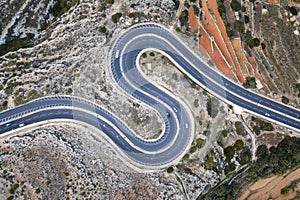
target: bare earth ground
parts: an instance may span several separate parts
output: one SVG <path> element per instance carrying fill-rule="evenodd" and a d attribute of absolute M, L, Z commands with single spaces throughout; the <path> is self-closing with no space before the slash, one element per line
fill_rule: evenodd
<path fill-rule="evenodd" d="M 165 172 L 149 173 L 137 173 L 128 168 L 124 162 L 120 160 L 116 153 L 98 131 L 91 131 L 90 127 L 81 126 L 77 124 L 67 123 L 60 123 L 53 126 L 50 125 L 41 127 L 35 130 L 24 132 L 6 139 L 1 139 L 0 148 L 1 159 L 0 164 L 0 199 L 6 199 L 12 195 L 17 199 L 111 199 L 121 199 L 152 198 L 156 199 L 165 198 L 171 198 L 182 199 L 182 194 L 180 185 L 173 174 L 169 174 Z"/>
<path fill-rule="evenodd" d="M 192 6 L 188 9 L 189 18 L 189 22 L 191 29 L 191 31 L 193 31 L 197 29 L 198 27 L 198 17 L 194 14 L 194 10 Z"/>
<path fill-rule="evenodd" d="M 221 17 L 218 11 L 218 6 L 216 0 L 211 0 L 213 1 L 208 1 L 208 6 L 212 14 L 215 18 L 216 25 L 219 31 L 219 32 L 222 37 L 224 42 L 218 42 L 218 45 L 224 45 L 229 53 L 231 64 L 238 79 L 242 84 L 245 80 L 244 76 L 242 72 L 236 56 L 231 43 L 228 36 L 226 32 L 226 30 Z"/>
<path fill-rule="evenodd" d="M 291 199 L 295 197 L 300 190 L 299 191 L 300 184 L 298 184 L 298 188 L 295 189 L 295 191 L 290 191 L 287 196 L 286 194 L 285 196 L 280 194 L 281 189 L 289 185 L 292 181 L 300 178 L 300 169 L 288 173 L 283 176 L 277 177 L 279 176 L 275 176 L 270 178 L 260 180 L 253 184 L 239 199 L 240 200 L 246 199 L 251 200 L 259 199 L 262 200 L 268 199 L 271 197 L 274 199 L 278 200 Z"/>

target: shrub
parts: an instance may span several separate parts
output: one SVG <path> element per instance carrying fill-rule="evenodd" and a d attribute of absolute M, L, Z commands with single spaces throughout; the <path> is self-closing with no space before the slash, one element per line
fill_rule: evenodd
<path fill-rule="evenodd" d="M 185 11 L 181 11 L 183 12 L 181 13 L 179 19 L 181 27 L 182 26 L 187 25 L 188 21 L 188 11 L 187 10 L 183 10 Z"/>
<path fill-rule="evenodd" d="M 290 8 L 290 12 L 293 13 L 291 14 L 296 16 L 298 13 L 297 9 L 293 6 Z"/>
<path fill-rule="evenodd" d="M 216 117 L 218 113 L 219 103 L 217 99 L 213 98 L 211 98 L 207 103 L 207 111 L 209 115 L 213 118 L 215 118 Z"/>
<path fill-rule="evenodd" d="M 168 167 L 167 170 L 168 173 L 172 173 L 174 170 L 174 168 L 172 167 Z"/>
<path fill-rule="evenodd" d="M 285 187 L 283 188 L 282 188 L 280 193 L 283 195 L 287 195 L 289 191 L 289 189 Z"/>
<path fill-rule="evenodd" d="M 235 126 L 237 134 L 240 135 L 244 136 L 246 134 L 245 131 L 243 124 L 241 122 L 237 121 L 236 123 L 235 121 Z"/>
<path fill-rule="evenodd" d="M 233 157 L 235 153 L 234 148 L 232 146 L 228 146 L 228 147 L 224 149 L 224 154 L 226 157 L 225 162 L 229 163 L 230 161 Z"/>
<path fill-rule="evenodd" d="M 196 146 L 192 146 L 190 149 L 190 153 L 192 154 L 192 153 L 196 152 L 197 148 Z"/>
<path fill-rule="evenodd" d="M 258 38 L 254 38 L 253 41 L 254 46 L 257 47 L 260 45 L 260 40 Z"/>
<path fill-rule="evenodd" d="M 244 16 L 244 20 L 246 24 L 250 22 L 250 20 L 249 16 L 245 15 Z"/>
<path fill-rule="evenodd" d="M 115 23 L 119 22 L 120 18 L 122 15 L 122 13 L 114 13 L 116 14 L 112 15 L 112 21 Z"/>
<path fill-rule="evenodd" d="M 238 139 L 238 141 L 237 139 L 233 147 L 235 151 L 239 151 L 243 149 L 244 147 L 244 142 L 242 140 Z"/>
<path fill-rule="evenodd" d="M 107 31 L 106 27 L 104 26 L 100 26 L 98 29 L 99 32 L 104 33 Z"/>

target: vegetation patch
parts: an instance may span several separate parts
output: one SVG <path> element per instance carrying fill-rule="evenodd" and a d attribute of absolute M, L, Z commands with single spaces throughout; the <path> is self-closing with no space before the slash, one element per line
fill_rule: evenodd
<path fill-rule="evenodd" d="M 264 131 L 273 131 L 274 129 L 273 125 L 271 123 L 267 122 L 264 121 L 254 117 L 252 117 L 252 121 L 255 123 L 253 127 L 253 131 L 257 134 L 255 135 L 260 135 L 261 130 Z"/>
<path fill-rule="evenodd" d="M 7 53 L 12 51 L 16 51 L 21 48 L 26 48 L 31 47 L 33 46 L 33 42 L 32 42 L 31 38 L 23 38 L 21 39 L 16 39 L 9 41 L 8 40 L 5 44 L 1 44 L 0 47 L 0 56 L 1 56 Z"/>
<path fill-rule="evenodd" d="M 258 146 L 256 155 L 257 157 L 256 161 L 250 162 L 249 163 L 246 170 L 240 170 L 238 173 L 230 174 L 231 176 L 227 178 L 222 182 L 210 190 L 209 192 L 198 197 L 198 199 L 204 199 L 208 200 L 215 199 L 238 199 L 244 190 L 248 188 L 252 183 L 262 178 L 270 177 L 276 175 L 281 175 L 285 174 L 289 170 L 294 169 L 300 166 L 300 138 L 286 136 L 276 147 L 272 146 L 269 150 L 266 145 L 262 145 Z M 290 188 L 288 185 L 283 191 L 284 193 L 298 184 L 299 180 L 294 181 L 296 182 L 291 183 Z M 241 158 L 250 156 L 248 152 L 243 150 L 240 156 Z"/>
<path fill-rule="evenodd" d="M 58 17 L 64 14 L 65 13 L 79 1 L 77 0 L 73 0 L 69 1 L 63 0 L 60 0 L 56 1 L 56 2 L 53 7 L 53 15 L 56 17 Z"/>

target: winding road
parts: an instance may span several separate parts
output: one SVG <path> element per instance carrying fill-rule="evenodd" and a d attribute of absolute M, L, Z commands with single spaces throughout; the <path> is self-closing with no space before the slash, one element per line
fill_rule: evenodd
<path fill-rule="evenodd" d="M 116 116 L 97 105 L 81 98 L 68 96 L 54 96 L 41 98 L 15 108 L 0 113 L 0 134 L 5 134 L 36 123 L 54 119 L 68 119 L 80 121 L 95 127 L 103 132 L 123 158 L 139 168 L 160 169 L 175 163 L 187 152 L 193 139 L 194 131 L 194 121 L 191 112 L 181 100 L 173 95 L 167 90 L 153 83 L 141 74 L 137 61 L 140 55 L 147 49 L 154 49 L 164 54 L 184 73 L 197 83 L 214 95 L 229 104 L 243 108 L 247 112 L 257 115 L 295 130 L 300 131 L 300 111 L 289 106 L 274 101 L 245 89 L 241 87 L 207 65 L 173 34 L 163 27 L 157 24 L 150 23 L 136 25 L 127 30 L 115 43 L 111 51 L 111 74 L 119 87 L 129 94 L 157 110 L 163 119 L 165 128 L 161 136 L 155 140 L 143 140 L 133 132 Z"/>

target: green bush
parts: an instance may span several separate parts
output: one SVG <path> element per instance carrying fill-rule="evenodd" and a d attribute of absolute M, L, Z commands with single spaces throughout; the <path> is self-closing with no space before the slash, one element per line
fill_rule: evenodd
<path fill-rule="evenodd" d="M 192 146 L 190 149 L 190 153 L 192 154 L 192 153 L 196 152 L 197 148 L 196 146 Z"/>
<path fill-rule="evenodd" d="M 204 168 L 208 170 L 209 169 L 213 169 L 215 167 L 215 163 L 213 159 L 212 154 L 213 153 L 209 152 L 206 157 L 204 164 Z"/>
<path fill-rule="evenodd" d="M 290 8 L 290 12 L 293 13 L 291 14 L 297 16 L 298 12 L 296 8 L 293 6 Z"/>
<path fill-rule="evenodd" d="M 56 1 L 56 2 L 53 7 L 53 15 L 56 17 L 58 17 L 65 13 L 79 1 L 77 0 L 72 0 L 71 2 L 69 1 L 63 0 L 60 0 Z"/>
<path fill-rule="evenodd" d="M 196 141 L 196 146 L 199 148 L 203 147 L 205 143 L 205 140 L 201 139 L 202 138 L 197 138 Z"/>
<path fill-rule="evenodd" d="M 1 44 L 0 47 L 0 56 L 1 56 L 11 51 L 16 51 L 21 48 L 25 48 L 32 47 L 33 45 L 33 41 L 32 43 L 31 38 L 25 38 L 21 39 L 16 39 L 9 41 L 8 40 L 5 44 Z"/>

